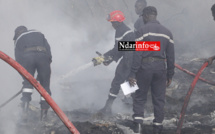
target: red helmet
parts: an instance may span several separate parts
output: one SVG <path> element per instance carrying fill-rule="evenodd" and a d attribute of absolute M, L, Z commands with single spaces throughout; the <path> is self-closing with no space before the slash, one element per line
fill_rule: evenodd
<path fill-rule="evenodd" d="M 123 12 L 122 12 L 118 10 L 114 11 L 109 14 L 108 15 L 107 20 L 111 22 L 114 21 L 123 22 L 125 19 Z"/>

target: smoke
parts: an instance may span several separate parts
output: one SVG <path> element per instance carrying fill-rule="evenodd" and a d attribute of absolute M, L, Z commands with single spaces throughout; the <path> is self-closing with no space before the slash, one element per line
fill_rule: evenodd
<path fill-rule="evenodd" d="M 90 108 L 95 110 L 103 106 L 107 98 L 111 82 L 114 76 L 114 71 L 117 63 L 113 63 L 107 67 L 102 66 L 90 67 L 78 73 L 72 77 L 69 83 L 63 88 L 58 81 L 59 77 L 64 75 L 90 62 L 96 56 L 95 51 L 99 51 L 103 53 L 112 48 L 114 44 L 114 30 L 111 26 L 105 19 L 107 14 L 113 10 L 120 10 L 124 12 L 126 16 L 126 23 L 133 29 L 133 24 L 138 17 L 134 11 L 134 5 L 135 1 L 126 0 L 110 1 L 96 1 L 82 0 L 78 1 L 72 0 L 21 0 L 17 1 L 9 0 L 0 0 L 0 10 L 1 22 L 0 29 L 1 41 L 0 39 L 1 50 L 13 58 L 14 58 L 14 48 L 13 41 L 14 29 L 20 25 L 24 25 L 30 29 L 35 29 L 42 32 L 45 36 L 50 44 L 53 57 L 51 83 L 52 97 L 63 110 L 72 110 L 78 108 Z M 170 29 L 174 36 L 176 52 L 176 56 L 198 57 L 202 58 L 212 56 L 214 51 L 213 47 L 215 31 L 215 24 L 212 17 L 210 9 L 214 0 L 191 0 L 187 1 L 173 0 L 152 0 L 147 3 L 158 8 L 158 20 L 165 26 Z M 22 78 L 15 70 L 1 60 L 0 65 L 1 81 L 0 102 L 3 102 L 21 89 L 22 85 Z M 5 114 L 0 113 L 0 117 L 4 119 L 1 122 L 8 124 L 16 123 L 13 115 L 11 119 L 2 117 L 6 115 L 9 116 L 19 109 L 17 106 L 20 102 L 19 97 L 5 107 L 3 107 Z M 33 96 L 33 101 L 39 102 L 39 95 L 36 91 Z M 119 102 L 113 106 L 119 111 L 122 104 Z M 9 132 L 11 134 L 16 132 Z"/>
<path fill-rule="evenodd" d="M 211 11 L 211 7 L 214 3 L 214 1 L 210 0 L 205 1 L 204 4 L 201 0 L 181 1 L 169 1 L 171 0 L 159 1 L 155 1 L 149 4 L 155 5 L 158 9 L 158 18 L 162 24 L 168 28 L 172 31 L 175 43 L 176 55 L 177 57 L 181 57 L 183 55 L 184 57 L 197 58 L 195 57 L 202 58 L 206 58 L 212 55 L 213 55 L 213 42 L 215 41 L 213 37 L 215 32 L 213 28 L 215 27 L 214 22 Z"/>

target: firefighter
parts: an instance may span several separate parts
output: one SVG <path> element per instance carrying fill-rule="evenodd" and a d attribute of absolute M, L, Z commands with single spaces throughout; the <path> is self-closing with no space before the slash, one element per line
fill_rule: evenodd
<path fill-rule="evenodd" d="M 215 59 L 215 55 L 207 59 L 208 65 L 209 66 L 212 64 L 214 59 Z M 215 3 L 211 8 L 212 14 L 214 20 L 215 22 Z M 215 70 L 213 69 L 209 70 L 213 73 L 215 73 Z"/>
<path fill-rule="evenodd" d="M 138 16 L 139 16 L 135 23 L 134 24 L 134 32 L 135 32 L 143 26 L 144 26 L 144 24 L 141 14 L 142 14 L 142 10 L 147 6 L 147 4 L 146 0 L 137 0 L 135 3 L 135 11 Z M 132 99 L 133 93 L 129 96 L 131 97 L 127 96 L 125 97 L 121 100 L 125 103 L 130 105 L 134 104 L 132 103 L 133 101 Z"/>
<path fill-rule="evenodd" d="M 215 59 L 215 54 L 214 56 L 210 57 L 207 59 L 208 65 L 209 66 L 212 64 L 214 59 Z M 213 69 L 213 71 L 214 71 L 214 70 Z"/>
<path fill-rule="evenodd" d="M 212 14 L 214 20 L 215 22 L 215 3 L 211 8 Z"/>
<path fill-rule="evenodd" d="M 147 94 L 149 89 L 151 88 L 152 100 L 154 108 L 153 132 L 153 134 L 161 134 L 163 127 L 162 123 L 164 118 L 164 112 L 165 96 L 166 86 L 170 86 L 172 78 L 174 74 L 174 63 L 175 59 L 174 54 L 174 43 L 172 33 L 166 28 L 159 23 L 156 18 L 157 16 L 157 12 L 156 8 L 152 6 L 147 6 L 149 7 L 144 8 L 142 13 L 142 17 L 145 24 L 141 29 L 137 31 L 136 36 L 136 41 L 160 41 L 160 51 L 140 51 L 134 52 L 134 57 L 131 69 L 131 72 L 129 76 L 129 82 L 132 87 L 136 84 L 140 87 L 135 93 L 133 97 L 134 102 L 133 103 L 133 112 L 134 126 L 131 128 L 137 133 L 141 133 L 142 126 L 144 115 L 144 100 L 146 100 Z"/>
<path fill-rule="evenodd" d="M 144 23 L 141 15 L 142 15 L 143 8 L 144 9 L 147 5 L 147 4 L 146 0 L 137 0 L 135 4 L 135 11 L 136 13 L 139 17 L 134 24 L 134 30 L 135 32 L 143 26 L 144 26 Z"/>
<path fill-rule="evenodd" d="M 50 46 L 43 34 L 41 32 L 34 30 L 29 30 L 24 26 L 18 26 L 15 30 L 15 34 L 13 40 L 14 40 L 15 48 L 15 57 L 16 61 L 22 65 L 33 77 L 35 73 L 36 70 L 38 74 L 37 78 L 40 83 L 51 96 L 50 85 L 51 68 L 50 65 L 52 61 L 52 57 L 51 53 Z M 21 98 L 22 103 L 21 103 L 23 110 L 24 113 L 27 113 L 28 109 L 29 103 L 31 100 L 31 96 L 33 92 L 33 86 L 23 77 L 22 97 Z M 41 107 L 41 118 L 42 120 L 46 118 L 47 117 L 47 113 L 50 106 L 49 105 L 41 95 L 40 105 Z"/>
<path fill-rule="evenodd" d="M 122 58 L 116 68 L 115 72 L 115 76 L 112 81 L 110 91 L 105 106 L 98 112 L 106 115 L 111 115 L 112 113 L 112 105 L 118 94 L 120 89 L 120 84 L 121 84 L 127 79 L 130 72 L 131 65 L 133 57 L 133 52 L 131 51 L 118 51 L 118 41 L 134 41 L 135 39 L 135 37 L 133 31 L 123 22 L 125 19 L 124 13 L 118 10 L 111 12 L 108 16 L 107 21 L 111 22 L 112 26 L 115 30 L 115 43 L 113 49 L 110 50 L 103 55 L 105 58 L 110 60 L 106 60 L 102 63 L 106 66 L 107 66 L 113 61 L 118 62 L 118 61 L 122 56 Z"/>

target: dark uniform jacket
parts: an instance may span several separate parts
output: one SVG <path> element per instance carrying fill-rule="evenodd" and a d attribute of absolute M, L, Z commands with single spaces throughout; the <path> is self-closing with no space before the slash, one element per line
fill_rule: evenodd
<path fill-rule="evenodd" d="M 138 51 L 134 53 L 134 59 L 132 67 L 132 69 L 130 77 L 135 77 L 135 75 L 139 68 L 143 69 L 156 70 L 166 70 L 167 67 L 167 78 L 170 79 L 173 77 L 174 73 L 174 64 L 175 60 L 174 49 L 174 43 L 172 34 L 168 29 L 163 26 L 157 21 L 155 20 L 156 21 L 151 21 L 146 24 L 140 29 L 135 33 L 136 37 L 136 41 L 160 41 L 160 51 Z M 162 60 L 154 62 L 142 62 L 143 59 L 148 57 L 155 57 L 161 59 L 166 59 L 166 62 L 162 61 Z M 167 66 L 166 64 L 167 62 Z"/>
<path fill-rule="evenodd" d="M 116 29 L 115 36 L 115 43 L 114 48 L 104 54 L 104 56 L 110 56 L 114 59 L 113 60 L 117 62 L 121 57 L 122 59 L 118 65 L 116 71 L 116 73 L 123 75 L 123 73 L 127 74 L 124 71 L 130 72 L 130 70 L 132 62 L 133 56 L 133 52 L 131 51 L 118 51 L 118 41 L 134 41 L 135 39 L 135 37 L 133 31 L 123 23 Z"/>
<path fill-rule="evenodd" d="M 144 27 L 144 23 L 143 18 L 141 15 L 136 21 L 134 24 L 134 30 L 135 32 L 139 30 L 143 25 Z"/>
<path fill-rule="evenodd" d="M 20 62 L 24 62 L 23 59 L 27 54 L 31 53 L 35 50 L 36 52 L 35 47 L 41 46 L 38 48 L 42 47 L 40 48 L 44 48 L 46 49 L 41 49 L 41 53 L 42 52 L 46 54 L 49 58 L 51 62 L 52 58 L 50 47 L 50 46 L 47 41 L 43 34 L 40 32 L 34 30 L 30 30 L 28 31 L 23 33 L 16 38 L 14 44 L 15 42 L 15 55 L 16 61 Z M 30 49 L 33 48 L 35 49 Z"/>

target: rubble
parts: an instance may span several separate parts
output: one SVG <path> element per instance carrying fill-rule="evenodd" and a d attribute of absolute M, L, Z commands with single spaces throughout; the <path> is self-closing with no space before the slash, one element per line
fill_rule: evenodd
<path fill-rule="evenodd" d="M 182 130 L 182 134 L 212 134 L 215 130 L 215 107 L 213 106 L 215 102 L 214 86 L 203 82 L 202 81 L 198 81 L 191 97 L 187 110 Z M 113 128 L 116 128 L 117 132 L 127 134 L 133 134 L 133 132 L 130 128 L 132 125 L 132 113 L 116 113 L 111 117 L 107 118 L 95 117 L 95 111 L 93 112 L 86 109 L 78 109 L 78 110 L 66 112 L 71 116 L 72 121 L 79 121 L 74 123 L 77 127 L 77 129 L 83 130 L 86 134 L 91 131 L 94 133 L 104 130 L 103 134 L 107 132 L 110 134 L 115 133 L 114 131 L 106 131 L 109 130 L 113 130 Z M 194 77 L 181 71 L 176 69 L 172 84 L 167 88 L 165 112 L 165 119 L 163 123 L 164 127 L 164 134 L 172 134 L 176 132 L 177 122 L 179 118 L 181 109 L 186 95 L 192 81 Z M 145 112 L 146 113 L 144 121 L 144 134 L 151 134 L 152 132 L 153 108 L 151 104 L 150 92 L 148 96 L 148 101 L 146 105 Z M 194 73 L 196 73 L 203 63 L 203 61 L 201 60 L 189 58 L 184 59 L 179 56 L 180 62 L 180 66 Z M 204 70 L 201 76 L 209 80 L 213 80 L 214 75 L 209 71 L 214 67 L 209 67 Z M 119 95 L 122 101 L 130 108 L 132 108 L 132 102 L 121 95 Z M 84 127 L 85 129 L 81 128 Z"/>
<path fill-rule="evenodd" d="M 192 8 L 200 4 L 200 0 L 191 2 L 188 6 L 188 2 L 184 1 L 182 4 L 168 0 L 166 2 L 156 1 L 149 1 L 149 4 L 158 6 L 162 9 L 166 9 L 161 12 L 161 22 L 170 27 L 173 31 L 176 44 L 176 63 L 195 74 L 203 63 L 205 59 L 200 59 L 195 57 L 202 58 L 202 54 L 208 56 L 213 54 L 214 46 L 213 47 L 214 38 L 210 31 L 214 31 L 210 24 L 204 25 L 206 21 L 202 21 L 197 24 L 196 16 L 191 16 L 194 14 L 200 15 Z M 100 45 L 108 46 L 103 41 L 105 36 L 108 40 L 107 31 L 109 24 L 105 25 L 99 25 L 99 21 L 103 23 L 104 15 L 113 10 L 119 8 L 124 11 L 127 17 L 127 23 L 131 23 L 131 27 L 133 27 L 133 23 L 138 17 L 134 12 L 134 1 L 126 0 L 121 0 L 118 2 L 101 1 L 88 2 L 87 7 L 85 7 L 87 1 L 66 1 L 67 6 L 58 7 L 62 10 L 61 16 L 65 15 L 69 20 L 70 28 L 71 26 L 77 35 L 76 29 L 71 24 L 84 23 L 84 25 L 80 25 L 85 31 L 92 41 L 78 42 L 76 46 L 72 46 L 73 50 L 68 49 L 70 54 L 71 53 L 75 55 L 77 50 L 82 49 L 78 56 L 89 62 L 90 56 L 85 54 L 95 50 Z M 190 100 L 183 125 L 182 134 L 210 134 L 215 133 L 215 86 L 210 85 L 200 81 L 198 81 Z M 91 109 L 77 109 L 70 111 L 65 111 L 66 114 L 82 134 L 116 134 L 133 134 L 132 130 L 129 128 L 132 124 L 132 112 L 128 113 L 116 113 L 111 117 L 106 118 L 100 117 L 95 117 L 96 111 L 91 111 Z M 76 82 L 70 79 L 62 84 L 64 94 L 74 94 L 78 97 L 74 99 L 67 96 L 68 104 L 70 106 L 79 96 L 87 98 L 91 97 L 85 95 L 94 91 L 105 94 L 110 85 L 113 72 L 111 69 L 91 68 L 91 71 L 87 73 L 85 72 L 76 77 Z M 172 134 L 175 132 L 177 123 L 185 96 L 194 77 L 175 68 L 175 74 L 171 86 L 167 89 L 165 111 L 164 130 L 163 134 Z M 65 134 L 70 133 L 53 111 L 48 112 L 49 119 L 45 122 L 40 122 L 40 112 L 39 108 L 32 107 L 29 116 L 27 124 L 21 124 L 19 119 L 16 121 L 15 134 Z M 151 104 L 150 93 L 148 96 L 148 101 L 145 108 L 146 112 L 144 123 L 144 134 L 151 134 L 152 130 L 153 108 Z M 5 117 L 0 123 L 0 134 L 13 134 L 8 130 L 15 128 L 9 120 L 10 126 L 5 128 L 5 120 L 9 119 Z M 213 72 L 214 64 L 204 70 L 201 76 L 209 80 L 214 80 L 215 75 Z M 132 109 L 132 103 L 131 98 L 126 99 L 122 97 L 122 102 L 128 106 L 128 109 Z M 201 20 L 211 20 L 209 16 L 209 5 L 206 10 L 200 10 L 200 11 L 208 14 L 202 16 Z M 62 45 L 56 44 L 62 48 L 66 46 L 63 38 L 60 42 Z M 72 63 L 76 68 L 77 63 L 82 63 L 82 60 L 78 61 L 73 60 Z M 86 24 L 85 22 L 90 22 L 88 18 L 93 18 L 93 23 Z M 202 4 L 204 9 L 210 4 Z M 86 45 L 86 49 L 83 49 L 81 43 Z M 90 87 L 95 88 L 94 90 L 85 90 Z M 103 97 L 94 95 L 99 100 Z M 63 51 L 65 55 L 71 58 L 67 53 Z M 6 116 L 12 116 L 13 119 L 15 116 L 10 114 Z M 21 16 L 17 15 L 21 18 L 25 18 L 25 16 Z M 98 106 L 99 101 L 94 103 Z M 80 30 L 79 24 L 76 28 Z M 76 104 L 81 103 L 79 99 Z M 204 48 L 199 48 L 199 46 L 204 46 Z M 86 86 L 80 87 L 80 85 L 88 85 Z M 82 21 L 83 18 L 88 21 Z M 68 33 L 69 38 L 72 36 Z M 86 91 L 81 93 L 80 90 Z M 26 11 L 24 7 L 22 11 Z M 105 74 L 103 78 L 100 77 Z M 9 4 L 11 2 L 5 2 Z M 38 16 L 40 16 L 36 10 Z M 85 94 L 82 96 L 79 94 Z M 46 4 L 44 4 L 47 9 Z M 74 38 L 79 38 L 75 36 Z"/>
<path fill-rule="evenodd" d="M 215 93 L 214 86 L 207 84 L 199 80 L 192 95 L 188 106 L 182 130 L 182 134 L 211 134 L 215 132 L 215 109 L 214 105 L 215 101 Z M 111 116 L 107 117 L 103 116 L 96 116 L 96 110 L 92 111 L 89 109 L 78 109 L 71 111 L 65 111 L 65 113 L 74 124 L 81 134 L 133 134 L 133 132 L 130 128 L 132 125 L 132 113 L 115 113 Z M 171 134 L 175 133 L 180 112 L 185 97 L 191 83 L 194 77 L 180 71 L 176 69 L 174 78 L 172 84 L 167 89 L 166 97 L 165 114 L 165 119 L 163 123 L 164 127 L 164 134 Z M 48 114 L 48 119 L 45 121 L 40 121 L 40 109 L 30 104 L 30 109 L 27 122 L 24 124 L 20 123 L 20 118 L 16 123 L 16 134 L 65 134 L 70 133 L 64 125 L 56 114 L 52 110 Z M 151 103 L 150 92 L 148 96 L 148 101 L 145 108 L 144 130 L 144 134 L 151 134 L 152 132 L 153 108 Z M 186 59 L 180 65 L 194 73 L 196 73 L 201 65 L 203 64 L 201 60 Z M 130 109 L 132 108 L 132 104 L 131 97 L 127 96 L 128 98 L 120 94 L 121 101 Z M 214 76 L 214 74 L 210 72 L 212 67 L 208 67 L 202 74 L 202 78 L 212 79 Z M 72 87 L 71 83 L 64 83 L 68 91 L 68 87 Z M 2 130 L 1 126 L 0 129 L 1 134 L 5 134 Z M 103 85 L 103 83 L 97 83 L 99 84 Z"/>

